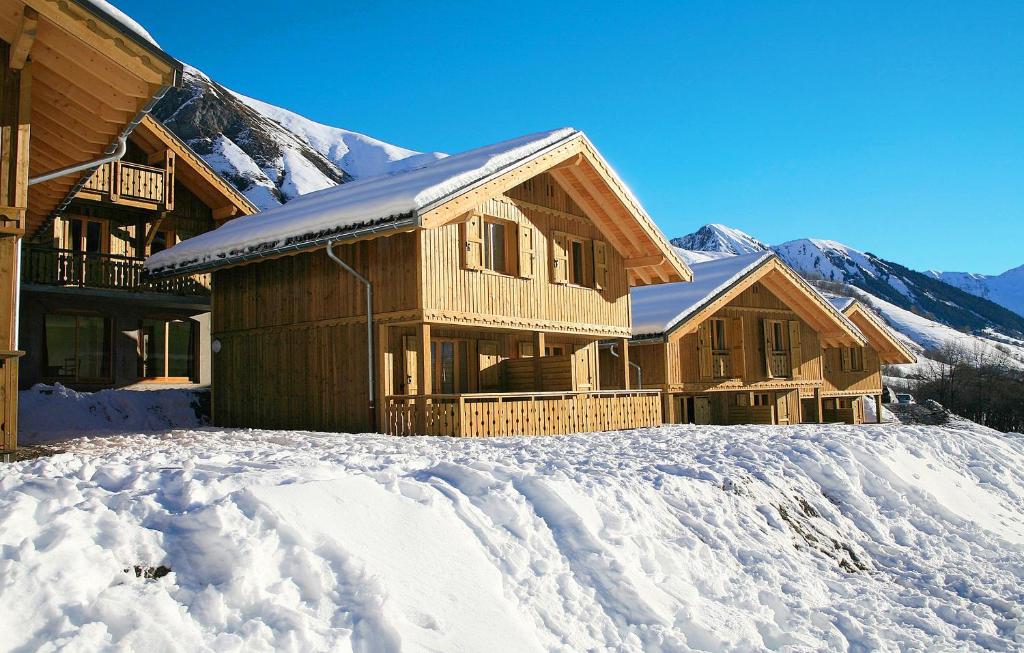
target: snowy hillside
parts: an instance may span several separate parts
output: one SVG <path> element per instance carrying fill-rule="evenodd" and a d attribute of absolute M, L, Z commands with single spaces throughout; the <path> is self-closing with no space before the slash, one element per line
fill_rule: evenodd
<path fill-rule="evenodd" d="M 997 275 L 985 275 L 972 273 L 929 271 L 929 275 L 972 294 L 982 297 L 1001 305 L 1019 314 L 1024 316 L 1024 265 Z"/>
<path fill-rule="evenodd" d="M 819 239 L 798 239 L 770 247 L 788 264 L 807 278 L 837 284 L 833 291 L 849 295 L 857 294 L 892 326 L 918 345 L 918 351 L 934 350 L 948 343 L 961 343 L 973 349 L 978 348 L 997 357 L 1008 355 L 1015 365 L 1024 364 L 1024 348 L 1021 344 L 1024 332 L 1024 318 L 1005 308 L 926 275 L 835 241 Z M 739 233 L 742 242 L 764 244 L 741 231 L 718 225 L 707 225 L 693 234 L 672 240 L 707 247 L 710 251 L 681 251 L 680 255 L 690 263 L 733 254 L 733 242 Z M 717 232 L 718 237 L 709 236 L 707 232 Z"/>
<path fill-rule="evenodd" d="M 466 440 L 278 432 L 204 430 L 79 440 L 66 454 L 0 467 L 0 595 L 9 599 L 0 613 L 0 650 L 50 650 L 631 651 L 1012 650 L 1024 644 L 1024 440 L 960 422 L 956 428 L 895 426 L 689 427 L 566 437 Z"/>
<path fill-rule="evenodd" d="M 292 112 L 230 91 L 196 69 L 186 66 L 183 87 L 169 93 L 155 108 L 154 115 L 199 153 L 219 173 L 230 181 L 261 209 L 279 205 L 297 196 L 337 185 L 353 179 L 402 171 L 442 157 L 440 153 L 423 154 L 389 144 L 358 133 L 317 123 Z"/>

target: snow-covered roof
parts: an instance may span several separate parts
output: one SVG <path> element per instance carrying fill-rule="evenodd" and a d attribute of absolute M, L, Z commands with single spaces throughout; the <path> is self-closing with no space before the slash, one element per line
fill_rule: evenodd
<path fill-rule="evenodd" d="M 149 45 L 153 48 L 160 50 L 160 46 L 146 29 L 127 14 L 105 0 L 77 0 L 78 3 L 84 5 L 103 16 L 107 21 L 116 26 L 135 40 Z"/>
<path fill-rule="evenodd" d="M 845 311 L 856 301 L 854 298 L 834 295 L 828 295 L 827 298 L 830 303 L 839 311 Z"/>
<path fill-rule="evenodd" d="M 695 313 L 702 307 L 768 260 L 776 257 L 772 251 L 767 251 L 729 257 L 692 264 L 693 281 L 688 283 L 674 283 L 634 288 L 631 292 L 631 306 L 634 336 L 641 336 L 665 333 Z"/>
<path fill-rule="evenodd" d="M 527 159 L 533 157 L 570 139 L 580 133 L 571 127 L 527 135 L 433 161 L 418 168 L 394 174 L 367 178 L 305 195 L 262 213 L 230 221 L 217 229 L 190 239 L 150 257 L 145 264 L 150 273 L 170 273 L 254 258 L 262 252 L 296 249 L 364 230 L 385 230 L 410 224 L 417 214 L 471 186 L 478 184 Z"/>

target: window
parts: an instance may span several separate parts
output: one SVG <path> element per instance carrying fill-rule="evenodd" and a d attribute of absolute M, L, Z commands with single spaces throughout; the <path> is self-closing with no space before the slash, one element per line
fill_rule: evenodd
<path fill-rule="evenodd" d="M 851 371 L 864 371 L 864 353 L 862 348 L 858 347 L 854 347 L 850 349 L 851 365 Z"/>
<path fill-rule="evenodd" d="M 434 391 L 441 394 L 453 394 L 466 392 L 468 388 L 468 361 L 466 341 L 450 339 L 432 339 L 431 344 L 431 356 Z"/>
<path fill-rule="evenodd" d="M 196 358 L 195 353 L 195 325 L 191 320 L 144 320 L 139 331 L 139 377 L 147 379 L 167 378 L 186 379 L 194 378 Z"/>
<path fill-rule="evenodd" d="M 772 352 L 782 352 L 786 351 L 785 340 L 785 333 L 784 324 L 778 321 L 774 321 L 770 323 L 771 332 L 770 333 L 769 340 Z"/>
<path fill-rule="evenodd" d="M 556 344 L 551 345 L 545 345 L 544 354 L 546 356 L 562 356 L 566 354 L 566 348 L 564 345 Z"/>
<path fill-rule="evenodd" d="M 727 335 L 727 325 L 726 320 L 717 318 L 710 319 L 710 330 L 712 350 L 716 353 L 726 352 L 728 350 Z"/>
<path fill-rule="evenodd" d="M 769 406 L 769 395 L 766 393 L 754 393 L 752 396 L 752 406 Z"/>
<path fill-rule="evenodd" d="M 70 382 L 103 382 L 111 380 L 112 329 L 109 319 L 103 317 L 47 314 L 44 319 L 45 377 Z"/>
<path fill-rule="evenodd" d="M 483 264 L 486 269 L 501 273 L 507 273 L 506 256 L 506 227 L 504 223 L 487 220 L 484 225 L 484 259 Z"/>
<path fill-rule="evenodd" d="M 577 240 L 570 240 L 570 283 L 581 286 L 586 285 L 585 272 L 585 262 L 584 245 L 583 241 Z"/>
<path fill-rule="evenodd" d="M 84 218 L 66 218 L 60 245 L 63 249 L 69 249 L 77 253 L 103 253 L 107 251 L 106 224 L 100 220 Z"/>
<path fill-rule="evenodd" d="M 154 235 L 150 247 L 150 254 L 154 254 L 169 248 L 176 244 L 175 239 L 174 232 L 169 230 L 157 230 Z"/>

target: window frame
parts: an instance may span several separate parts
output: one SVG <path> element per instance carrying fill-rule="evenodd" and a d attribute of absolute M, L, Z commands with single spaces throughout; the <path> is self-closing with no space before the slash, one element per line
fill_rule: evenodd
<path fill-rule="evenodd" d="M 111 384 L 114 379 L 114 360 L 115 322 L 112 317 L 88 313 L 57 312 L 47 312 L 43 316 L 42 376 L 43 380 L 88 385 Z M 47 332 L 47 317 L 74 318 L 74 349 L 75 371 L 73 376 L 49 374 L 49 340 Z M 102 319 L 105 338 L 105 365 L 107 374 L 95 377 L 84 377 L 80 374 L 81 344 L 81 330 L 80 323 L 81 319 Z"/>

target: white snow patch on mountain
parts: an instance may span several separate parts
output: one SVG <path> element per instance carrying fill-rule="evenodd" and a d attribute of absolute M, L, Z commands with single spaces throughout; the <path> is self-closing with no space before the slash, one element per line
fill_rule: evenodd
<path fill-rule="evenodd" d="M 1012 650 L 1024 646 L 1024 440 L 959 422 L 954 428 L 883 425 L 680 427 L 547 438 L 453 439 L 213 429 L 91 438 L 72 442 L 68 453 L 0 467 L 0 595 L 11 598 L 0 615 L 0 649 L 247 650 L 641 651 L 646 650 Z"/>
<path fill-rule="evenodd" d="M 673 239 L 672 244 L 685 250 L 709 252 L 721 252 L 726 254 L 739 255 L 760 252 L 769 249 L 766 245 L 743 231 L 720 224 L 714 223 L 703 226 L 697 231 L 684 237 Z"/>
<path fill-rule="evenodd" d="M 960 272 L 944 272 L 933 270 L 927 271 L 930 275 L 936 278 L 970 293 L 987 299 L 1003 306 L 1019 314 L 1024 315 L 1024 265 L 997 275 L 988 275 Z"/>

